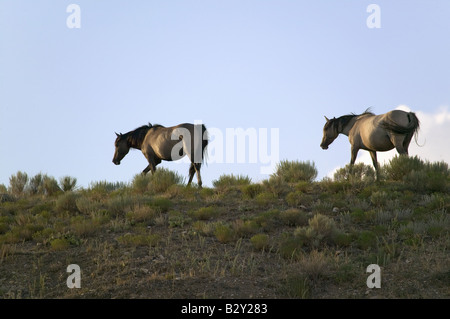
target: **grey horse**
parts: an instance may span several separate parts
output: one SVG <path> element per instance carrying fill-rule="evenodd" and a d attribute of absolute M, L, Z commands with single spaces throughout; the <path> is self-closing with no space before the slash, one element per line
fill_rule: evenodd
<path fill-rule="evenodd" d="M 208 133 L 204 124 L 197 124 L 185 123 L 170 127 L 165 127 L 161 125 L 153 125 L 149 123 L 125 134 L 121 134 L 116 133 L 115 148 L 113 163 L 119 165 L 122 160 L 131 148 L 141 150 L 148 161 L 148 166 L 143 170 L 142 175 L 150 171 L 154 173 L 157 165 L 163 160 L 168 161 L 172 161 L 180 159 L 187 155 L 191 161 L 188 185 L 192 184 L 193 174 L 197 174 L 198 185 L 201 189 L 202 183 L 200 172 L 201 166 L 205 159 L 208 142 Z"/>
<path fill-rule="evenodd" d="M 400 110 L 393 110 L 377 116 L 368 110 L 359 115 L 353 114 L 345 115 L 337 118 L 329 119 L 325 116 L 326 122 L 323 129 L 323 138 L 320 145 L 322 149 L 328 149 L 328 146 L 341 134 L 348 136 L 351 146 L 351 159 L 350 164 L 354 164 L 359 150 L 361 149 L 369 151 L 378 177 L 379 175 L 379 170 L 376 151 L 388 151 L 395 148 L 400 155 L 408 155 L 408 148 L 413 136 L 417 136 L 420 123 L 414 112 L 407 112 Z"/>

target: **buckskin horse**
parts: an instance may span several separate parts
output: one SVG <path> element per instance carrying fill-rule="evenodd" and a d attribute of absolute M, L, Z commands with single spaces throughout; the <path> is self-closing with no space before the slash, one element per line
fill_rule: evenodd
<path fill-rule="evenodd" d="M 144 175 L 150 171 L 154 173 L 158 164 L 163 160 L 168 161 L 178 160 L 187 155 L 191 162 L 189 170 L 189 178 L 188 185 L 191 184 L 194 174 L 197 173 L 198 186 L 202 188 L 202 182 L 200 172 L 201 165 L 205 159 L 208 142 L 208 134 L 205 125 L 201 124 L 197 124 L 185 123 L 170 127 L 165 127 L 161 125 L 153 125 L 149 123 L 125 134 L 121 134 L 116 133 L 115 148 L 113 163 L 119 165 L 122 160 L 131 148 L 141 150 L 148 161 L 149 165 L 142 171 Z"/>
<path fill-rule="evenodd" d="M 350 165 L 354 164 L 359 150 L 361 149 L 369 151 L 377 174 L 377 179 L 379 176 L 379 170 L 376 151 L 388 151 L 395 148 L 400 155 L 408 155 L 408 148 L 413 136 L 417 137 L 420 124 L 419 120 L 414 112 L 407 112 L 400 110 L 393 110 L 380 115 L 376 115 L 368 110 L 365 112 L 359 115 L 353 114 L 345 115 L 337 118 L 329 119 L 325 116 L 326 122 L 323 128 L 323 138 L 320 145 L 322 149 L 326 150 L 331 143 L 341 134 L 348 136 L 351 146 L 351 158 Z"/>

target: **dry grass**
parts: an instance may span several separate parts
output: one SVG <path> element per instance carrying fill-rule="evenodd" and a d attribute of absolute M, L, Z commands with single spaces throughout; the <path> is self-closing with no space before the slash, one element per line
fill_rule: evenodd
<path fill-rule="evenodd" d="M 435 187 L 415 192 L 401 182 L 387 181 L 352 189 L 342 181 L 332 181 L 287 183 L 279 180 L 255 185 L 242 177 L 238 179 L 222 177 L 218 188 L 198 189 L 175 184 L 160 191 L 142 186 L 147 181 L 135 180 L 133 185 L 100 182 L 87 189 L 78 189 L 51 195 L 31 194 L 16 196 L 21 184 L 0 205 L 0 298 L 373 298 L 449 298 L 449 281 L 448 248 L 450 243 L 448 210 L 450 206 L 450 192 L 437 192 Z M 368 293 L 366 267 L 374 262 L 382 267 L 382 288 Z M 66 284 L 68 264 L 78 264 L 82 271 L 82 289 L 68 289 Z M 281 182 L 282 193 L 272 189 Z"/>

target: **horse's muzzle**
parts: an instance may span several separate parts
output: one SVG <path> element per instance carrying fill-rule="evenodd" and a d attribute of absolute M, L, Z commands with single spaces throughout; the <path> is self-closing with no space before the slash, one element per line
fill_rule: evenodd
<path fill-rule="evenodd" d="M 112 162 L 116 165 L 120 165 L 120 161 L 116 160 L 113 159 Z"/>
<path fill-rule="evenodd" d="M 320 147 L 325 150 L 329 149 L 328 148 L 328 146 L 324 145 L 321 144 Z"/>

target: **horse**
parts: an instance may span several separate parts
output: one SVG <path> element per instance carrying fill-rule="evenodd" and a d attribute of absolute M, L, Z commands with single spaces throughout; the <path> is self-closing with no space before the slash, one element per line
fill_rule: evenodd
<path fill-rule="evenodd" d="M 353 113 L 336 118 L 329 119 L 325 116 L 326 122 L 323 128 L 323 138 L 320 147 L 326 151 L 331 143 L 341 134 L 348 136 L 351 146 L 351 158 L 350 165 L 354 164 L 359 150 L 361 149 L 369 151 L 375 168 L 378 180 L 379 174 L 379 170 L 376 151 L 388 151 L 395 148 L 400 155 L 408 155 L 408 148 L 412 138 L 414 135 L 417 144 L 417 136 L 420 125 L 420 122 L 414 112 L 407 112 L 400 110 L 393 110 L 383 114 L 376 115 L 368 109 L 364 113 L 357 115 Z"/>
<path fill-rule="evenodd" d="M 196 172 L 199 189 L 202 185 L 200 170 L 202 164 L 206 158 L 208 141 L 208 133 L 204 124 L 197 124 L 185 123 L 170 127 L 165 127 L 158 124 L 153 125 L 149 123 L 125 134 L 121 134 L 116 133 L 115 148 L 114 156 L 112 161 L 115 165 L 119 165 L 122 160 L 131 148 L 141 150 L 149 164 L 142 172 L 143 176 L 150 171 L 154 173 L 157 165 L 164 161 L 173 161 L 178 160 L 187 155 L 190 159 L 189 178 L 188 185 L 191 184 L 194 175 Z"/>

